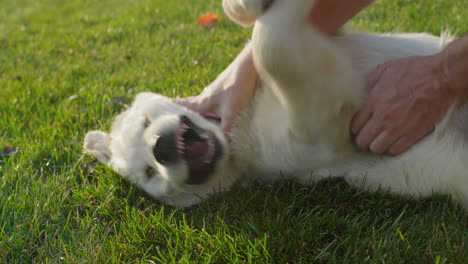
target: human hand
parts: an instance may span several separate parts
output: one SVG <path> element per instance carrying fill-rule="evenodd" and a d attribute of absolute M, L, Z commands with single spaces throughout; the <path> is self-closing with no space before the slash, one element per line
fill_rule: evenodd
<path fill-rule="evenodd" d="M 448 87 L 448 81 L 444 73 L 441 55 L 419 57 L 412 57 L 391 61 L 381 65 L 368 75 L 367 85 L 370 89 L 368 97 L 364 105 L 355 115 L 351 123 L 351 131 L 358 149 L 362 151 L 368 151 L 378 154 L 385 153 L 391 155 L 397 155 L 405 151 L 422 138 L 433 130 L 436 124 L 444 117 L 451 105 L 455 102 L 456 96 Z"/>
<path fill-rule="evenodd" d="M 208 117 L 219 118 L 221 121 L 221 129 L 228 135 L 235 119 L 242 110 L 246 108 L 251 101 L 254 95 L 258 77 L 257 73 L 253 65 L 250 44 L 248 44 L 235 60 L 230 64 L 226 70 L 219 75 L 216 80 L 206 87 L 200 95 L 186 98 L 179 98 L 173 99 L 175 102 Z"/>

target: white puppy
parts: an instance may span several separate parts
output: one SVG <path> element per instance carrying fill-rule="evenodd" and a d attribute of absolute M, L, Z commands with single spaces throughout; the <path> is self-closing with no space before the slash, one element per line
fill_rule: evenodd
<path fill-rule="evenodd" d="M 437 193 L 449 195 L 464 206 L 468 206 L 468 108 L 464 105 L 455 107 L 430 135 L 402 155 L 394 157 L 372 155 L 358 152 L 352 144 L 349 131 L 351 117 L 361 104 L 365 95 L 363 76 L 379 64 L 389 60 L 408 56 L 433 54 L 439 51 L 447 40 L 425 34 L 369 35 L 360 34 L 326 37 L 318 33 L 305 21 L 314 2 L 310 0 L 223 0 L 225 11 L 235 21 L 243 25 L 255 24 L 251 43 L 255 65 L 261 78 L 255 97 L 249 109 L 236 120 L 231 141 L 226 140 L 218 125 L 160 95 L 149 93 L 139 94 L 132 106 L 115 119 L 110 135 L 100 131 L 88 132 L 84 145 L 86 151 L 158 200 L 180 207 L 189 206 L 208 198 L 210 194 L 226 190 L 242 179 L 272 182 L 282 177 L 291 178 L 305 184 L 331 177 L 343 177 L 351 185 L 371 191 L 382 189 L 419 198 Z"/>

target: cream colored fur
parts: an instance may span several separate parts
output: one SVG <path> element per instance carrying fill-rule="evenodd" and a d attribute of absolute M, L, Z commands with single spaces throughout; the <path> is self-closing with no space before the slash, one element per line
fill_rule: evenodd
<path fill-rule="evenodd" d="M 409 56 L 435 54 L 439 51 L 448 40 L 424 34 L 351 34 L 326 38 L 305 22 L 314 1 L 308 0 L 224 0 L 223 5 L 227 14 L 235 21 L 245 26 L 255 23 L 251 44 L 255 64 L 261 80 L 251 107 L 236 120 L 232 135 L 232 141 L 228 142 L 218 127 L 199 115 L 173 103 L 170 99 L 156 94 L 146 93 L 138 95 L 132 106 L 117 118 L 109 135 L 97 130 L 87 133 L 84 145 L 86 152 L 93 155 L 157 199 L 169 204 L 181 207 L 193 205 L 209 197 L 211 193 L 229 190 L 234 182 L 247 181 L 273 182 L 281 177 L 291 178 L 305 184 L 332 177 L 343 177 L 350 185 L 370 191 L 383 190 L 416 198 L 431 196 L 436 193 L 449 195 L 463 206 L 468 206 L 468 108 L 464 105 L 455 106 L 445 119 L 441 121 L 434 132 L 402 155 L 394 157 L 373 155 L 358 152 L 351 142 L 349 124 L 352 116 L 362 103 L 366 93 L 363 86 L 363 77 L 378 65 L 389 60 Z M 151 151 L 160 134 L 178 126 L 179 115 L 186 115 L 199 126 L 214 132 L 221 143 L 225 153 L 207 182 L 200 185 L 190 185 L 185 183 L 188 177 L 187 164 L 183 161 L 171 166 L 164 166 L 156 161 Z M 149 179 L 143 173 L 148 166 L 155 169 L 155 176 Z M 151 124 L 144 128 L 145 119 L 151 120 Z"/>

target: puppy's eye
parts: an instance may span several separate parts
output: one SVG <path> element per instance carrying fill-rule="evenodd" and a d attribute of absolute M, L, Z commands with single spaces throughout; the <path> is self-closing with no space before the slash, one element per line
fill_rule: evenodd
<path fill-rule="evenodd" d="M 153 176 L 154 178 L 155 170 L 153 167 L 150 166 L 147 166 L 147 167 L 145 171 L 146 177 L 148 180 L 152 178 Z"/>
<path fill-rule="evenodd" d="M 146 129 L 151 123 L 151 121 L 149 117 L 147 117 L 149 116 L 145 114 L 144 118 L 143 127 Z"/>

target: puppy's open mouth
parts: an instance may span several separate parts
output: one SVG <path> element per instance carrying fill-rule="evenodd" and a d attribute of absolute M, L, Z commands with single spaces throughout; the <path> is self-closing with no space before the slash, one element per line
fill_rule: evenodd
<path fill-rule="evenodd" d="M 196 125 L 186 116 L 180 116 L 180 126 L 176 133 L 176 147 L 178 152 L 185 160 L 189 168 L 190 173 L 189 177 L 188 184 L 200 184 L 206 181 L 209 176 L 214 170 L 217 163 L 222 155 L 222 148 L 219 141 L 213 132 L 201 128 Z"/>

